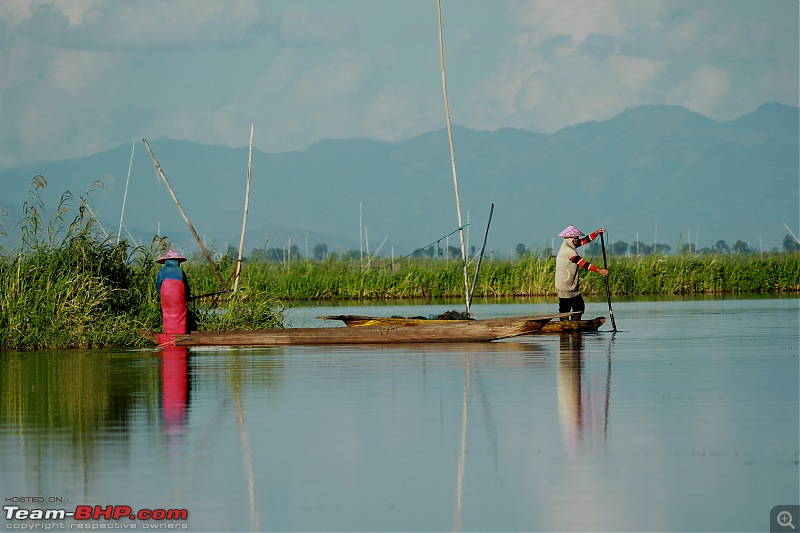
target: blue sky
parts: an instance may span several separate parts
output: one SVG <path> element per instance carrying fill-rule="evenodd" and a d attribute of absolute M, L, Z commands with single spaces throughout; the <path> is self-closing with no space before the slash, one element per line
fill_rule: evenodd
<path fill-rule="evenodd" d="M 365 138 L 395 141 L 445 127 L 436 0 L 140 0 L 6 0 L 0 4 L 0 170 L 35 161 L 82 157 L 141 137 L 181 139 L 235 147 L 248 145 L 251 121 L 255 123 L 255 148 L 269 152 L 304 149 L 322 138 Z M 681 105 L 717 120 L 731 120 L 769 101 L 798 106 L 798 0 L 442 0 L 447 85 L 452 123 L 476 129 L 520 128 L 547 133 L 571 124 L 609 118 L 629 107 L 645 104 Z"/>

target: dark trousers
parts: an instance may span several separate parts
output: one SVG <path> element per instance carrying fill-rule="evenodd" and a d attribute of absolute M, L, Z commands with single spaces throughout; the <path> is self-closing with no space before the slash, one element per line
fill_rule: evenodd
<path fill-rule="evenodd" d="M 580 320 L 585 308 L 585 302 L 580 294 L 570 298 L 559 298 L 559 313 L 565 313 L 573 311 L 580 313 L 572 316 L 571 320 Z"/>

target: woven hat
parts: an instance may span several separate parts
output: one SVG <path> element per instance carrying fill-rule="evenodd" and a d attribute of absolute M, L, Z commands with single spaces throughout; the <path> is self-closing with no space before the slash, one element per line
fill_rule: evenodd
<path fill-rule="evenodd" d="M 560 237 L 569 238 L 582 237 L 586 235 L 574 226 L 570 224 L 570 225 L 557 235 Z"/>
<path fill-rule="evenodd" d="M 178 253 L 171 249 L 161 257 L 157 259 L 157 263 L 164 264 L 168 260 L 175 260 L 179 262 L 183 262 L 187 259 Z"/>

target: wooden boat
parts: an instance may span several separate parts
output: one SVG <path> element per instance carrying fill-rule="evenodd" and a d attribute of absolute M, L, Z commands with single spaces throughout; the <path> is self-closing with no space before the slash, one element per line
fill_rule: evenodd
<path fill-rule="evenodd" d="M 401 324 L 390 324 L 356 327 L 293 328 L 256 330 L 242 330 L 219 332 L 194 332 L 184 335 L 166 334 L 143 330 L 139 333 L 160 346 L 256 346 L 377 344 L 486 342 L 536 333 L 554 318 L 560 318 L 569 314 L 557 314 L 477 320 L 455 321 L 443 321 L 419 327 L 411 327 Z"/>
<path fill-rule="evenodd" d="M 443 319 L 432 319 L 421 317 L 377 317 L 353 315 L 333 315 L 331 316 L 318 316 L 317 319 L 342 321 L 348 326 L 352 327 L 397 325 L 410 326 L 471 322 L 475 320 Z M 551 320 L 533 334 L 545 333 L 588 332 L 597 331 L 605 322 L 606 318 L 601 316 L 590 320 Z M 564 315 L 569 316 L 570 312 Z"/>

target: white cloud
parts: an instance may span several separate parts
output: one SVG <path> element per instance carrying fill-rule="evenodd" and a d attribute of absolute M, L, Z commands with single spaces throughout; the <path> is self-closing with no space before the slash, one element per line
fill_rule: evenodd
<path fill-rule="evenodd" d="M 719 103 L 725 101 L 731 86 L 728 74 L 720 68 L 710 65 L 702 65 L 695 70 L 686 82 L 675 85 L 668 96 L 668 102 L 684 106 L 694 111 L 706 114 L 717 115 Z"/>
<path fill-rule="evenodd" d="M 309 45 L 316 46 L 322 44 L 335 42 L 347 35 L 352 28 L 349 20 L 342 16 L 329 13 L 318 14 L 313 12 L 308 8 L 295 8 L 286 10 L 281 16 L 280 27 L 283 41 L 292 45 Z"/>
<path fill-rule="evenodd" d="M 32 160 L 82 156 L 95 146 L 107 148 L 141 134 L 172 137 L 237 146 L 246 145 L 250 122 L 256 121 L 256 146 L 266 150 L 302 149 L 327 136 L 400 139 L 443 126 L 436 9 L 425 2 L 377 4 L 372 0 L 270 0 L 174 0 L 110 1 L 104 0 L 14 0 L 0 5 L 0 168 Z M 798 103 L 798 6 L 794 1 L 708 0 L 542 0 L 498 2 L 489 7 L 482 3 L 466 3 L 459 9 L 443 8 L 449 101 L 454 122 L 467 127 L 492 129 L 509 126 L 548 132 L 580 121 L 604 119 L 637 104 L 679 104 L 720 120 L 732 119 L 768 101 Z"/>

